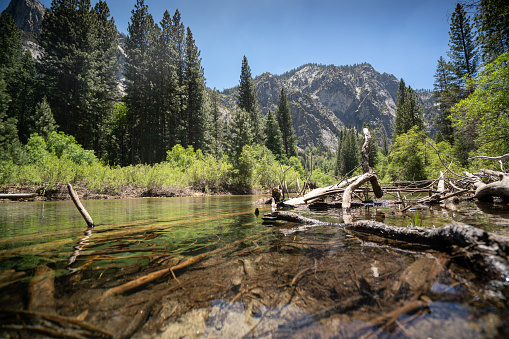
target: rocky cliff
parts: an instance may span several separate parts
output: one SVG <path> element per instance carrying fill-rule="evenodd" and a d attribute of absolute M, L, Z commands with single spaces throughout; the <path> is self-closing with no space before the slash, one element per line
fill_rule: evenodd
<path fill-rule="evenodd" d="M 370 64 L 364 63 L 359 65 L 347 66 L 341 66 L 308 64 L 279 76 L 265 73 L 254 79 L 257 91 L 258 101 L 263 117 L 269 109 L 276 111 L 281 86 L 285 88 L 290 105 L 299 147 L 304 148 L 317 146 L 332 150 L 336 149 L 338 131 L 346 126 L 356 126 L 360 129 L 365 121 L 380 132 L 390 136 L 395 113 L 397 92 L 399 80 L 395 76 L 385 73 L 379 73 Z M 435 114 L 433 107 L 433 99 L 429 93 L 425 92 L 419 94 L 426 121 Z M 235 110 L 237 90 L 231 89 L 223 92 L 222 100 L 224 106 L 230 110 Z"/>
<path fill-rule="evenodd" d="M 8 6 L 4 11 L 10 14 L 14 20 L 16 24 L 23 32 L 30 33 L 40 33 L 40 25 L 43 19 L 44 13 L 44 6 L 37 0 L 11 0 Z"/>

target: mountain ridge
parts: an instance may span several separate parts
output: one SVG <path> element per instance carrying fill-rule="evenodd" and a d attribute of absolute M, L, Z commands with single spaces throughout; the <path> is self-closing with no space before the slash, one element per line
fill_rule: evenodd
<path fill-rule="evenodd" d="M 285 88 L 291 111 L 299 148 L 320 147 L 334 151 L 337 147 L 337 137 L 341 129 L 350 126 L 355 126 L 360 130 L 364 123 L 369 123 L 376 131 L 379 136 L 391 137 L 396 107 L 396 103 L 399 80 L 392 74 L 377 72 L 370 63 L 340 66 L 308 63 L 280 75 L 274 75 L 270 73 L 264 73 L 254 78 L 258 101 L 262 116 L 266 115 L 269 110 L 276 111 L 281 87 Z M 433 107 L 433 99 L 429 92 L 421 91 L 418 95 L 426 121 L 431 121 L 437 112 Z M 221 100 L 230 115 L 235 109 L 238 86 L 222 91 Z M 432 125 L 426 126 L 431 129 Z"/>

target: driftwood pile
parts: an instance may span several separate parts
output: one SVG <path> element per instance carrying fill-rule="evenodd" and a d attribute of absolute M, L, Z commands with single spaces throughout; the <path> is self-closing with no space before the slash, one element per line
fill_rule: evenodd
<path fill-rule="evenodd" d="M 292 207 L 311 204 L 331 197 L 337 206 L 340 200 L 342 208 L 347 211 L 352 207 L 352 197 L 356 196 L 361 200 L 367 200 L 370 195 L 378 199 L 382 198 L 385 194 L 393 197 L 399 202 L 403 204 L 404 209 L 408 209 L 414 205 L 406 206 L 407 195 L 426 194 L 429 195 L 416 201 L 413 204 L 433 204 L 459 202 L 459 196 L 484 202 L 492 202 L 499 199 L 504 203 L 509 203 L 509 173 L 502 171 L 497 171 L 482 169 L 477 173 L 470 173 L 466 172 L 462 175 L 453 172 L 444 163 L 445 171 L 451 175 L 447 178 L 442 172 L 440 177 L 434 180 L 411 181 L 405 182 L 394 182 L 390 184 L 381 184 L 375 172 L 369 165 L 369 150 L 372 138 L 368 129 L 364 128 L 365 141 L 362 147 L 362 162 L 360 166 L 365 174 L 346 179 L 344 178 L 336 184 L 322 188 L 317 188 L 304 195 L 304 189 L 300 191 L 297 197 L 283 201 L 283 205 Z M 509 158 L 509 154 L 499 157 L 482 157 L 487 159 L 499 160 L 503 158 Z M 282 194 L 274 194 L 275 190 L 273 196 L 277 202 Z M 284 171 L 283 174 L 283 188 L 287 188 L 284 182 Z M 361 187 L 367 182 L 371 183 L 366 187 Z"/>

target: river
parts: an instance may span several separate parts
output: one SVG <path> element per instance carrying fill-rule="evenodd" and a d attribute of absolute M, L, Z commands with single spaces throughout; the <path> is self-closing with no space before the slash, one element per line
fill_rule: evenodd
<path fill-rule="evenodd" d="M 0 203 L 0 289 L 1 293 L 0 336 L 79 337 L 113 336 L 118 338 L 243 337 L 363 337 L 462 338 L 507 336 L 508 303 L 486 292 L 486 279 L 462 264 L 454 253 L 444 253 L 351 234 L 337 227 L 323 226 L 298 230 L 298 225 L 282 222 L 266 223 L 260 217 L 270 209 L 261 205 L 259 217 L 254 213 L 256 196 L 225 196 L 220 197 L 157 198 L 89 201 L 83 202 L 97 227 L 86 230 L 86 225 L 71 201 L 12 203 Z M 451 209 L 438 209 L 398 213 L 395 207 L 374 206 L 355 209 L 353 219 L 373 219 L 397 226 L 410 227 L 414 223 L 429 227 L 439 227 L 453 220 L 464 222 L 504 236 L 508 236 L 509 212 L 507 208 L 463 203 Z M 343 222 L 341 211 L 300 209 L 298 213 L 324 221 Z M 117 293 L 114 288 L 148 280 Z M 168 268 L 184 266 L 171 272 Z"/>

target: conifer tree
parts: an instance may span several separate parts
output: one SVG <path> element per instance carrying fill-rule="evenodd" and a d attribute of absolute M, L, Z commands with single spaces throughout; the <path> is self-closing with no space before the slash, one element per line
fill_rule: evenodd
<path fill-rule="evenodd" d="M 4 74 L 4 79 L 6 86 L 6 90 L 9 95 L 10 99 L 9 105 L 6 112 L 7 116 L 17 119 L 17 128 L 19 137 L 23 142 L 28 138 L 29 130 L 29 122 L 35 110 L 36 94 L 36 70 L 35 63 L 29 51 L 23 52 L 20 32 L 11 16 L 7 12 L 0 15 L 0 73 Z"/>
<path fill-rule="evenodd" d="M 360 161 L 360 147 L 358 142 L 357 131 L 355 128 L 346 128 L 341 131 L 338 140 L 337 159 L 336 164 L 336 168 L 335 173 L 339 175 L 345 175 L 359 165 Z"/>
<path fill-rule="evenodd" d="M 283 146 L 285 154 L 289 157 L 293 156 L 297 156 L 297 152 L 295 142 L 295 133 L 293 127 L 293 123 L 289 106 L 284 88 L 282 88 L 280 93 L 277 111 L 276 114 L 278 124 L 281 131 L 283 142 Z"/>
<path fill-rule="evenodd" d="M 275 155 L 277 159 L 281 159 L 281 158 L 285 153 L 283 147 L 283 140 L 280 128 L 277 119 L 275 119 L 273 114 L 271 110 L 269 110 L 266 117 L 265 129 L 264 133 L 266 137 L 265 142 L 265 146 Z"/>
<path fill-rule="evenodd" d="M 449 117 L 451 107 L 458 101 L 460 89 L 454 80 L 455 76 L 453 72 L 451 63 L 444 60 L 442 56 L 438 61 L 435 77 L 434 88 L 434 95 L 437 99 L 438 107 L 440 114 L 435 122 L 437 129 L 436 142 L 447 141 L 452 144 L 454 141 L 454 133 L 451 120 Z"/>
<path fill-rule="evenodd" d="M 207 111 L 205 107 L 204 93 L 205 89 L 205 83 L 203 71 L 201 64 L 200 52 L 195 44 L 192 33 L 188 26 L 186 37 L 185 62 L 184 78 L 185 78 L 187 104 L 185 108 L 186 116 L 185 123 L 185 127 L 187 131 L 186 145 L 192 146 L 196 149 L 203 149 L 207 146 L 205 142 L 206 136 Z"/>
<path fill-rule="evenodd" d="M 248 114 L 255 142 L 261 143 L 263 138 L 262 133 L 262 129 L 260 125 L 260 115 L 257 100 L 256 91 L 253 79 L 252 80 L 251 70 L 248 64 L 247 58 L 244 55 L 242 63 L 239 90 L 239 108 L 245 110 Z"/>
<path fill-rule="evenodd" d="M 417 126 L 420 129 L 424 129 L 424 125 L 422 115 L 422 109 L 418 101 L 418 98 L 415 92 L 410 86 L 406 87 L 403 79 L 400 80 L 398 91 L 398 95 L 394 128 L 394 137 L 408 132 L 413 126 Z"/>
<path fill-rule="evenodd" d="M 177 123 L 179 120 L 179 109 L 178 98 L 179 92 L 177 73 L 177 52 L 175 44 L 175 30 L 173 26 L 172 16 L 166 10 L 160 23 L 161 30 L 158 41 L 157 54 L 157 61 L 159 80 L 155 89 L 158 93 L 157 97 L 160 102 L 161 147 L 161 151 L 165 151 L 173 148 L 177 143 L 177 136 L 175 132 L 177 129 Z"/>
<path fill-rule="evenodd" d="M 116 30 L 113 19 L 109 18 L 109 11 L 105 2 L 99 1 L 93 9 L 89 0 L 56 0 L 52 2 L 51 8 L 46 10 L 41 33 L 38 40 L 44 51 L 41 62 L 44 85 L 48 102 L 52 108 L 56 121 L 65 133 L 73 135 L 80 144 L 87 148 L 93 148 L 98 154 L 100 151 L 100 140 L 106 118 L 115 99 L 116 91 L 115 73 L 117 62 L 116 48 L 118 44 L 116 40 Z"/>
<path fill-rule="evenodd" d="M 131 21 L 128 25 L 128 36 L 126 40 L 126 52 L 127 56 L 125 69 L 126 85 L 126 102 L 129 116 L 131 143 L 131 163 L 152 163 L 157 161 L 157 149 L 152 145 L 157 145 L 159 125 L 157 119 L 156 109 L 154 105 L 154 98 L 155 94 L 152 90 L 152 84 L 155 80 L 154 67 L 154 56 L 153 49 L 155 45 L 157 31 L 157 27 L 143 0 L 138 0 L 132 12 Z"/>
<path fill-rule="evenodd" d="M 504 53 L 509 52 L 509 7 L 506 0 L 482 0 L 478 3 L 477 10 L 477 14 L 475 18 L 477 29 L 477 42 L 479 46 L 483 62 L 486 64 L 491 62 Z"/>
<path fill-rule="evenodd" d="M 228 133 L 229 137 L 229 146 L 231 154 L 233 159 L 234 165 L 239 159 L 242 152 L 243 147 L 247 145 L 252 144 L 254 139 L 253 133 L 253 129 L 251 125 L 251 120 L 247 111 L 241 108 L 237 108 L 232 115 L 231 122 L 228 127 L 229 131 Z"/>
<path fill-rule="evenodd" d="M 53 132 L 57 132 L 58 126 L 55 121 L 49 105 L 45 97 L 41 102 L 37 104 L 34 117 L 34 125 L 32 133 L 36 133 L 40 135 L 45 139 Z"/>
<path fill-rule="evenodd" d="M 470 78 L 476 74 L 478 66 L 478 55 L 476 45 L 474 39 L 474 31 L 468 15 L 461 4 L 458 3 L 453 14 L 452 13 L 449 37 L 450 35 L 449 45 L 450 49 L 448 55 L 451 61 L 453 71 L 456 77 L 456 81 L 459 86 L 463 88 L 467 77 Z"/>
<path fill-rule="evenodd" d="M 219 107 L 219 95 L 215 87 L 211 96 L 211 110 L 210 119 L 211 131 L 210 135 L 211 139 L 211 154 L 217 159 L 221 159 L 223 152 L 222 145 L 223 147 L 224 129 L 224 124 Z"/>
<path fill-rule="evenodd" d="M 172 42 L 175 53 L 175 57 L 174 61 L 176 66 L 177 89 L 176 108 L 175 114 L 176 118 L 176 127 L 174 132 L 176 132 L 176 143 L 184 144 L 187 143 L 187 139 L 188 135 L 186 125 L 186 110 L 187 102 L 185 76 L 185 28 L 182 22 L 180 13 L 177 8 L 173 16 L 172 23 Z"/>
<path fill-rule="evenodd" d="M 19 141 L 16 125 L 16 119 L 12 117 L 8 117 L 7 112 L 11 100 L 7 91 L 7 87 L 2 75 L 0 73 L 0 172 L 3 172 L 2 165 L 3 162 L 18 162 L 21 155 L 21 144 Z"/>

